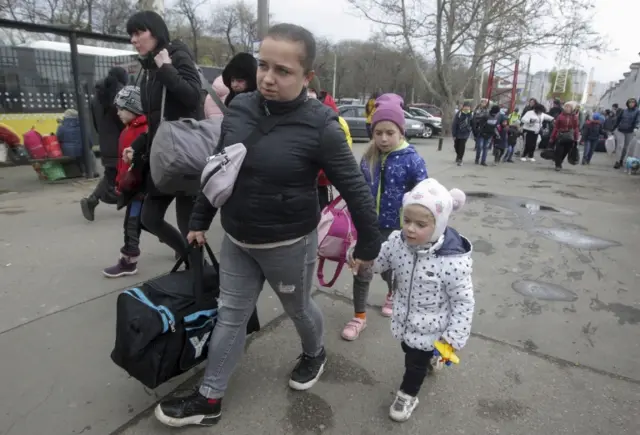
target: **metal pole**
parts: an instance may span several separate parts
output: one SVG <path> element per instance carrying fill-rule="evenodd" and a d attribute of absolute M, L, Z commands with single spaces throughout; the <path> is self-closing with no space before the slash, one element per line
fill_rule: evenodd
<path fill-rule="evenodd" d="M 439 138 L 438 147 L 438 151 L 441 151 L 443 147 L 443 138 L 441 137 Z"/>
<path fill-rule="evenodd" d="M 86 169 L 86 178 L 93 178 L 95 173 L 94 159 L 90 136 L 87 123 L 88 119 L 83 90 L 81 86 L 78 59 L 77 34 L 74 32 L 69 35 L 69 39 L 71 56 L 71 65 L 74 84 L 76 103 L 80 124 L 80 128 L 84 151 L 84 157 Z"/>
<path fill-rule="evenodd" d="M 258 32 L 257 36 L 260 41 L 265 37 L 269 27 L 269 0 L 258 0 L 257 11 L 257 18 Z"/>
<path fill-rule="evenodd" d="M 334 51 L 334 60 L 333 77 L 332 94 L 334 98 L 337 98 L 336 94 L 336 90 L 337 70 L 337 55 Z"/>

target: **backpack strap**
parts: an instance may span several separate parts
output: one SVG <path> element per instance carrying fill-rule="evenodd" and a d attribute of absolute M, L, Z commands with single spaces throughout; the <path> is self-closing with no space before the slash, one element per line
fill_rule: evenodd
<path fill-rule="evenodd" d="M 324 280 L 324 275 L 323 271 L 325 260 L 324 258 L 319 258 L 318 264 L 317 275 L 318 280 L 320 285 L 324 287 L 330 287 L 334 285 L 341 272 L 343 268 L 346 263 L 346 260 L 341 260 L 338 264 L 335 271 L 333 276 L 328 283 Z"/>

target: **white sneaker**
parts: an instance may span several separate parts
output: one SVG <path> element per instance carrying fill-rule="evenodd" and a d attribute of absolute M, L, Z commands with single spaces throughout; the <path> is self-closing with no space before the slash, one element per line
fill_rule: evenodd
<path fill-rule="evenodd" d="M 419 402 L 418 398 L 410 396 L 401 391 L 398 391 L 394 401 L 390 407 L 389 417 L 393 420 L 399 422 L 405 422 L 410 418 L 413 411 L 417 406 Z"/>
<path fill-rule="evenodd" d="M 535 162 L 536 161 L 535 158 L 530 158 L 529 161 L 531 162 Z"/>
<path fill-rule="evenodd" d="M 527 160 L 528 159 L 524 157 L 520 159 L 522 162 L 526 162 Z"/>

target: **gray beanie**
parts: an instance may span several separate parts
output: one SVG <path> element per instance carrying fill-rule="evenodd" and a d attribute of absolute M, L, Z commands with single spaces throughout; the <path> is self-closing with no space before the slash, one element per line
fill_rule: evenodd
<path fill-rule="evenodd" d="M 115 98 L 114 103 L 118 109 L 124 109 L 135 114 L 139 115 L 143 114 L 140 91 L 139 87 L 130 85 L 122 88 L 118 93 Z"/>

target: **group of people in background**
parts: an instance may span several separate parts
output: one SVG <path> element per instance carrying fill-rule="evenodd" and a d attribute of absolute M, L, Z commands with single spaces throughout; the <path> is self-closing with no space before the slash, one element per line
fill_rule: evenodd
<path fill-rule="evenodd" d="M 472 112 L 470 103 L 465 102 L 455 115 L 452 124 L 452 130 L 457 165 L 462 166 L 467 140 L 473 135 L 475 143 L 475 163 L 487 167 L 487 156 L 490 149 L 494 150 L 494 165 L 503 162 L 514 162 L 518 141 L 522 140 L 523 145 L 519 160 L 526 162 L 535 162 L 535 148 L 554 150 L 552 156 L 556 170 L 560 171 L 565 160 L 572 152 L 578 154 L 577 144 L 584 144 L 581 161 L 582 165 L 589 165 L 599 142 L 612 135 L 615 139 L 615 169 L 622 167 L 626 158 L 640 152 L 640 145 L 631 148 L 632 143 L 637 143 L 640 124 L 640 112 L 636 98 L 630 98 L 623 109 L 614 104 L 612 109 L 590 114 L 580 110 L 579 103 L 572 101 L 564 103 L 556 99 L 549 110 L 535 99 L 531 99 L 520 114 L 516 108 L 512 113 L 507 113 L 506 109 L 496 105 L 490 106 L 488 99 L 482 99 Z"/>

